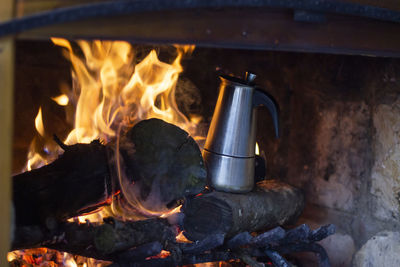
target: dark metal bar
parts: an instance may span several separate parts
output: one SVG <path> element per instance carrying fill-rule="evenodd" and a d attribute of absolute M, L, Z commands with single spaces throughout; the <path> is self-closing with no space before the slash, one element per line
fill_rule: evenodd
<path fill-rule="evenodd" d="M 353 3 L 324 0 L 305 0 L 301 1 L 291 0 L 283 0 L 279 1 L 273 0 L 145 0 L 127 0 L 123 1 L 114 1 L 63 8 L 58 9 L 16 19 L 0 24 L 0 37 L 7 35 L 14 34 L 44 26 L 88 19 L 96 17 L 103 17 L 125 15 L 153 11 L 183 10 L 186 9 L 209 8 L 215 9 L 228 7 L 249 8 L 269 7 L 313 11 L 315 12 L 340 14 L 363 17 L 392 22 L 400 22 L 400 12 L 374 6 L 361 5 Z"/>

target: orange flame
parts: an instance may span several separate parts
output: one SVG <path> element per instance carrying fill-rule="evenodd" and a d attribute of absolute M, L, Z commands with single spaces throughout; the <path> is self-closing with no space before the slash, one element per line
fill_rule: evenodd
<path fill-rule="evenodd" d="M 195 46 L 177 46 L 178 55 L 171 65 L 158 59 L 156 51 L 152 50 L 140 63 L 134 66 L 135 54 L 130 44 L 125 42 L 96 41 L 92 42 L 82 41 L 77 42 L 85 57 L 81 58 L 75 54 L 70 43 L 64 39 L 52 38 L 54 43 L 65 48 L 68 53 L 66 56 L 70 59 L 73 67 L 73 78 L 77 81 L 78 87 L 73 89 L 79 92 L 79 98 L 76 109 L 75 118 L 75 129 L 67 136 L 66 144 L 81 143 L 88 143 L 93 140 L 99 138 L 107 141 L 117 134 L 117 126 L 122 123 L 124 127 L 128 127 L 143 119 L 152 118 L 159 118 L 177 125 L 194 135 L 195 123 L 190 122 L 179 110 L 176 104 L 174 92 L 178 77 L 182 70 L 180 63 L 183 53 L 192 51 Z M 160 104 L 156 105 L 157 100 Z"/>
<path fill-rule="evenodd" d="M 44 139 L 45 135 L 44 125 L 43 122 L 42 113 L 41 106 L 35 119 L 35 128 L 39 136 L 38 136 L 31 142 L 30 149 L 28 153 L 28 157 L 26 166 L 25 170 L 29 171 L 33 169 L 44 165 L 48 163 L 48 162 L 39 151 L 38 147 Z"/>
<path fill-rule="evenodd" d="M 189 132 L 192 136 L 196 137 L 196 126 L 201 120 L 201 116 L 191 115 L 190 121 L 178 108 L 175 99 L 175 89 L 179 75 L 182 71 L 181 60 L 184 55 L 193 51 L 194 46 L 175 46 L 177 54 L 174 60 L 170 63 L 164 62 L 159 59 L 154 49 L 147 56 L 138 63 L 137 54 L 129 43 L 118 41 L 76 41 L 79 51 L 75 45 L 64 39 L 52 38 L 54 44 L 64 48 L 64 55 L 70 60 L 72 67 L 73 86 L 69 96 L 65 94 L 52 98 L 57 104 L 63 106 L 75 104 L 74 125 L 73 129 L 64 141 L 68 145 L 79 143 L 89 143 L 93 140 L 98 139 L 105 143 L 117 137 L 120 130 L 133 125 L 139 121 L 150 118 L 158 118 L 174 124 Z M 30 170 L 49 163 L 63 151 L 49 139 L 45 132 L 41 107 L 35 120 L 36 130 L 38 134 L 31 143 L 26 169 Z M 103 217 L 101 213 L 76 218 L 81 222 L 85 222 L 86 219 L 98 221 Z M 73 258 L 65 253 L 63 262 L 67 266 L 77 266 Z M 17 257 L 18 253 L 14 252 L 8 255 L 9 262 Z M 166 217 L 179 211 L 179 207 L 162 216 Z M 147 210 L 147 214 L 160 215 Z"/>
<path fill-rule="evenodd" d="M 69 41 L 59 38 L 51 38 L 54 44 L 63 47 L 65 56 L 71 61 L 72 67 L 73 87 L 70 98 L 64 94 L 52 99 L 60 105 L 68 105 L 70 99 L 76 99 L 74 128 L 68 135 L 64 142 L 68 145 L 79 143 L 89 143 L 93 140 L 100 139 L 105 143 L 116 136 L 119 127 L 129 127 L 141 120 L 151 118 L 158 118 L 177 125 L 189 132 L 192 136 L 196 136 L 196 125 L 201 120 L 201 116 L 191 115 L 190 121 L 179 111 L 175 99 L 175 88 L 179 75 L 182 71 L 181 61 L 183 54 L 192 52 L 195 46 L 181 46 L 176 45 L 177 55 L 171 64 L 159 60 L 156 51 L 152 50 L 142 61 L 135 65 L 136 60 L 135 52 L 129 43 L 118 41 L 76 41 L 82 53 L 76 53 Z M 55 158 L 62 151 L 49 140 L 42 140 L 45 136 L 41 109 L 40 108 L 35 121 L 36 129 L 42 139 L 38 137 L 32 143 L 28 156 L 27 171 L 46 164 Z"/>
<path fill-rule="evenodd" d="M 54 100 L 57 104 L 61 106 L 65 106 L 68 105 L 69 101 L 69 99 L 67 95 L 63 94 L 56 97 L 53 97 L 52 100 Z"/>
<path fill-rule="evenodd" d="M 260 151 L 259 147 L 258 142 L 256 142 L 255 147 L 255 155 L 260 155 Z"/>
<path fill-rule="evenodd" d="M 35 127 L 39 134 L 43 137 L 44 137 L 45 133 L 44 128 L 42 114 L 41 108 L 40 107 L 37 115 L 35 119 Z"/>

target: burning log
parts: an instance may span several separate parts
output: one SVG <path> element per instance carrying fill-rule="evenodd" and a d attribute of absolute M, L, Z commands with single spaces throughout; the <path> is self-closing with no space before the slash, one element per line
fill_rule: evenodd
<path fill-rule="evenodd" d="M 252 236 L 246 232 L 240 233 L 231 238 L 225 239 L 225 234 L 211 234 L 204 239 L 193 243 L 177 243 L 175 239 L 176 233 L 168 223 L 166 219 L 152 219 L 134 222 L 111 219 L 105 219 L 102 225 L 67 223 L 59 224 L 56 229 L 50 230 L 44 227 L 36 227 L 26 226 L 17 228 L 16 239 L 13 243 L 13 249 L 38 247 L 42 246 L 98 259 L 112 261 L 114 267 L 130 266 L 134 267 L 153 266 L 164 266 L 169 267 L 216 261 L 224 261 L 234 259 L 240 259 L 252 266 L 263 266 L 261 262 L 266 260 L 266 257 L 273 262 L 275 266 L 284 267 L 290 266 L 288 262 L 282 255 L 303 251 L 316 252 L 321 267 L 330 267 L 329 259 L 323 247 L 315 243 L 335 233 L 335 225 L 326 225 L 314 230 L 304 224 L 289 230 L 278 227 L 269 230 L 256 236 Z M 156 257 L 162 249 L 170 251 L 170 256 L 163 258 Z"/>
<path fill-rule="evenodd" d="M 274 180 L 265 180 L 257 184 L 256 189 L 251 192 L 244 194 L 235 194 L 215 191 L 189 200 L 183 206 L 182 211 L 185 215 L 183 222 L 183 227 L 186 237 L 191 240 L 201 240 L 211 234 L 223 233 L 230 237 L 241 232 L 252 232 L 270 228 L 278 225 L 282 225 L 294 221 L 300 214 L 304 206 L 304 198 L 302 192 L 298 189 Z"/>
<path fill-rule="evenodd" d="M 76 144 L 65 148 L 65 153 L 52 163 L 43 167 L 17 175 L 13 177 L 13 202 L 16 213 L 16 225 L 33 225 L 65 219 L 87 212 L 91 211 L 106 203 L 117 188 L 112 189 L 112 183 L 107 156 L 107 148 L 96 140 L 89 144 Z"/>
<path fill-rule="evenodd" d="M 326 225 L 314 230 L 303 224 L 293 229 L 287 231 L 280 227 L 275 228 L 254 237 L 245 232 L 239 234 L 230 239 L 225 239 L 223 234 L 210 235 L 203 240 L 193 243 L 176 243 L 175 232 L 165 219 L 152 219 L 134 222 L 125 222 L 112 219 L 105 219 L 105 223 L 100 225 L 71 223 L 64 223 L 60 225 L 56 229 L 50 230 L 44 227 L 36 227 L 26 226 L 17 228 L 16 239 L 13 243 L 13 249 L 29 248 L 42 246 L 98 259 L 112 261 L 114 267 L 130 266 L 134 267 L 153 266 L 164 266 L 169 267 L 216 261 L 225 261 L 233 259 L 239 259 L 257 266 L 258 260 L 265 261 L 267 256 L 276 266 L 283 267 L 290 266 L 285 258 L 280 255 L 296 252 L 307 251 L 316 253 L 319 259 L 319 267 L 330 267 L 329 259 L 323 247 L 315 243 L 335 233 L 335 225 Z M 164 258 L 155 257 L 163 249 L 168 250 L 171 255 Z"/>
<path fill-rule="evenodd" d="M 102 260 L 120 260 L 129 256 L 131 259 L 150 252 L 155 253 L 148 256 L 156 255 L 159 247 L 166 247 L 169 242 L 174 242 L 176 233 L 165 219 L 151 219 L 139 221 L 127 221 L 125 222 L 109 218 L 104 220 L 104 224 L 92 224 L 88 223 L 84 224 L 74 223 L 63 223 L 56 226 L 56 228 L 51 230 L 44 226 L 21 226 L 16 229 L 15 238 L 12 244 L 12 250 L 39 247 L 45 247 L 74 254 Z M 134 252 L 130 252 L 129 249 L 137 247 Z M 143 260 L 145 256 L 139 259 Z"/>
<path fill-rule="evenodd" d="M 176 205 L 176 200 L 182 199 L 186 196 L 193 196 L 204 190 L 206 183 L 206 178 L 207 174 L 199 147 L 192 137 L 186 132 L 178 127 L 158 119 L 151 119 L 142 121 L 137 124 L 121 139 L 119 149 L 123 161 L 124 173 L 120 179 L 121 189 L 126 199 L 134 206 L 138 203 L 146 209 L 161 212 L 166 212 Z"/>
<path fill-rule="evenodd" d="M 110 202 L 112 196 L 121 189 L 122 196 L 136 211 L 140 212 L 140 208 L 161 212 L 166 211 L 176 205 L 176 200 L 200 193 L 205 187 L 206 173 L 199 148 L 194 140 L 183 130 L 176 126 L 157 119 L 151 119 L 140 122 L 130 129 L 120 140 L 103 146 L 98 140 L 88 144 L 78 144 L 69 146 L 59 143 L 65 152 L 54 162 L 41 168 L 23 173 L 13 177 L 13 200 L 15 208 L 17 225 L 36 225 L 51 224 L 55 221 L 60 221 L 92 211 Z"/>

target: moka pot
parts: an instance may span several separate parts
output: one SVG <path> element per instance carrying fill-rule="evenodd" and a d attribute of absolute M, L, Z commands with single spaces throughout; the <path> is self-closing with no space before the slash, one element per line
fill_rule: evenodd
<path fill-rule="evenodd" d="M 274 99 L 262 90 L 256 87 L 253 83 L 255 75 L 247 72 L 244 80 L 228 76 L 220 76 L 221 82 L 219 94 L 207 137 L 203 152 L 204 161 L 207 168 L 208 174 L 209 185 L 217 190 L 231 192 L 242 193 L 251 191 L 254 186 L 255 154 L 255 145 L 257 106 L 264 105 L 268 109 L 271 114 L 276 137 L 279 137 L 278 107 Z"/>

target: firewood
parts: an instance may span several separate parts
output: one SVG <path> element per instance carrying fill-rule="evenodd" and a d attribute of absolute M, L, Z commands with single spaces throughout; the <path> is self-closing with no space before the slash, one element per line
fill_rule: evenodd
<path fill-rule="evenodd" d="M 61 145 L 65 152 L 54 162 L 41 168 L 20 174 L 13 177 L 13 199 L 16 215 L 16 225 L 31 225 L 50 224 L 54 221 L 60 221 L 92 211 L 99 207 L 109 203 L 113 195 L 120 190 L 124 193 L 120 197 L 126 199 L 133 207 L 137 204 L 147 209 L 158 211 L 165 211 L 175 206 L 176 200 L 199 193 L 204 189 L 206 181 L 206 172 L 198 145 L 188 133 L 176 126 L 157 119 L 150 119 L 138 123 L 122 136 L 118 144 L 114 141 L 104 145 L 97 141 L 87 144 L 78 144 L 70 146 Z M 118 176 L 118 161 L 121 165 L 122 173 Z"/>
<path fill-rule="evenodd" d="M 78 144 L 69 146 L 61 156 L 51 164 L 17 175 L 13 177 L 13 203 L 15 208 L 17 225 L 30 225 L 50 223 L 56 220 L 61 220 L 78 215 L 82 213 L 91 211 L 102 205 L 104 205 L 114 192 L 108 163 L 106 147 L 101 144 L 96 140 L 89 144 Z"/>
<path fill-rule="evenodd" d="M 110 218 L 106 218 L 104 223 L 99 224 L 68 222 L 57 225 L 56 228 L 51 230 L 44 226 L 23 226 L 17 227 L 14 240 L 12 243 L 12 250 L 40 247 L 45 247 L 78 255 L 104 260 L 118 260 L 129 254 L 129 249 L 142 246 L 155 242 L 159 242 L 164 248 L 168 242 L 174 242 L 176 234 L 174 230 L 168 223 L 166 219 L 151 219 L 139 221 L 121 221 Z"/>
<path fill-rule="evenodd" d="M 171 208 L 170 203 L 173 203 L 184 196 L 193 196 L 204 190 L 207 175 L 200 149 L 192 137 L 188 133 L 176 126 L 157 119 L 148 119 L 140 122 L 130 129 L 121 140 L 119 149 L 125 166 L 125 176 L 121 182 L 123 191 L 127 200 L 139 201 L 144 208 L 157 211 L 166 211 Z"/>
<path fill-rule="evenodd" d="M 329 267 L 329 259 L 324 249 L 315 243 L 335 233 L 335 225 L 326 225 L 314 230 L 304 224 L 289 230 L 285 230 L 279 226 L 256 236 L 252 236 L 246 232 L 240 233 L 233 237 L 225 239 L 225 234 L 210 234 L 205 239 L 191 243 L 177 243 L 175 239 L 175 229 L 168 224 L 166 219 L 151 219 L 135 222 L 118 220 L 107 218 L 102 225 L 92 224 L 64 223 L 51 230 L 45 227 L 22 226 L 17 228 L 16 239 L 13 243 L 13 248 L 31 248 L 42 246 L 98 259 L 112 261 L 114 267 L 121 266 L 166 266 L 171 267 L 213 261 L 220 261 L 232 259 L 241 259 L 251 265 L 259 263 L 249 257 L 255 257 L 259 260 L 264 261 L 266 256 L 277 266 L 282 267 L 288 266 L 286 261 L 280 254 L 289 254 L 293 252 L 308 251 L 318 254 L 321 267 Z M 166 258 L 155 257 L 163 249 L 169 251 L 171 255 Z"/>
<path fill-rule="evenodd" d="M 174 255 L 164 258 L 151 258 L 140 261 L 134 261 L 128 258 L 122 259 L 109 266 L 116 267 L 123 267 L 127 266 L 131 267 L 158 266 L 170 267 L 179 266 L 184 266 L 191 264 L 219 261 L 225 261 L 233 259 L 240 259 L 251 266 L 265 266 L 258 260 L 265 261 L 266 257 L 277 267 L 287 267 L 292 265 L 280 254 L 289 254 L 295 252 L 313 252 L 318 256 L 319 262 L 318 266 L 323 267 L 329 267 L 330 265 L 328 256 L 324 248 L 315 242 L 323 239 L 335 233 L 335 225 L 326 225 L 312 231 L 307 225 L 301 225 L 293 229 L 286 231 L 279 226 L 266 232 L 254 237 L 248 236 L 248 233 L 240 233 L 232 238 L 227 240 L 222 246 L 218 246 L 218 241 L 211 241 L 220 239 L 221 234 L 210 235 L 204 240 L 190 244 L 179 244 L 181 255 Z M 246 242 L 240 241 L 238 244 L 238 240 L 245 236 Z M 188 251 L 187 248 L 195 248 Z M 142 251 L 141 247 L 138 251 Z"/>
<path fill-rule="evenodd" d="M 300 190 L 286 184 L 273 180 L 267 180 L 259 182 L 254 191 L 244 194 L 236 194 L 214 191 L 189 200 L 183 206 L 182 211 L 185 215 L 183 222 L 184 235 L 191 240 L 203 240 L 207 235 L 219 233 L 226 234 L 227 237 L 231 237 L 241 232 L 252 232 L 270 228 L 292 222 L 299 216 L 303 209 L 304 205 L 304 197 Z"/>

